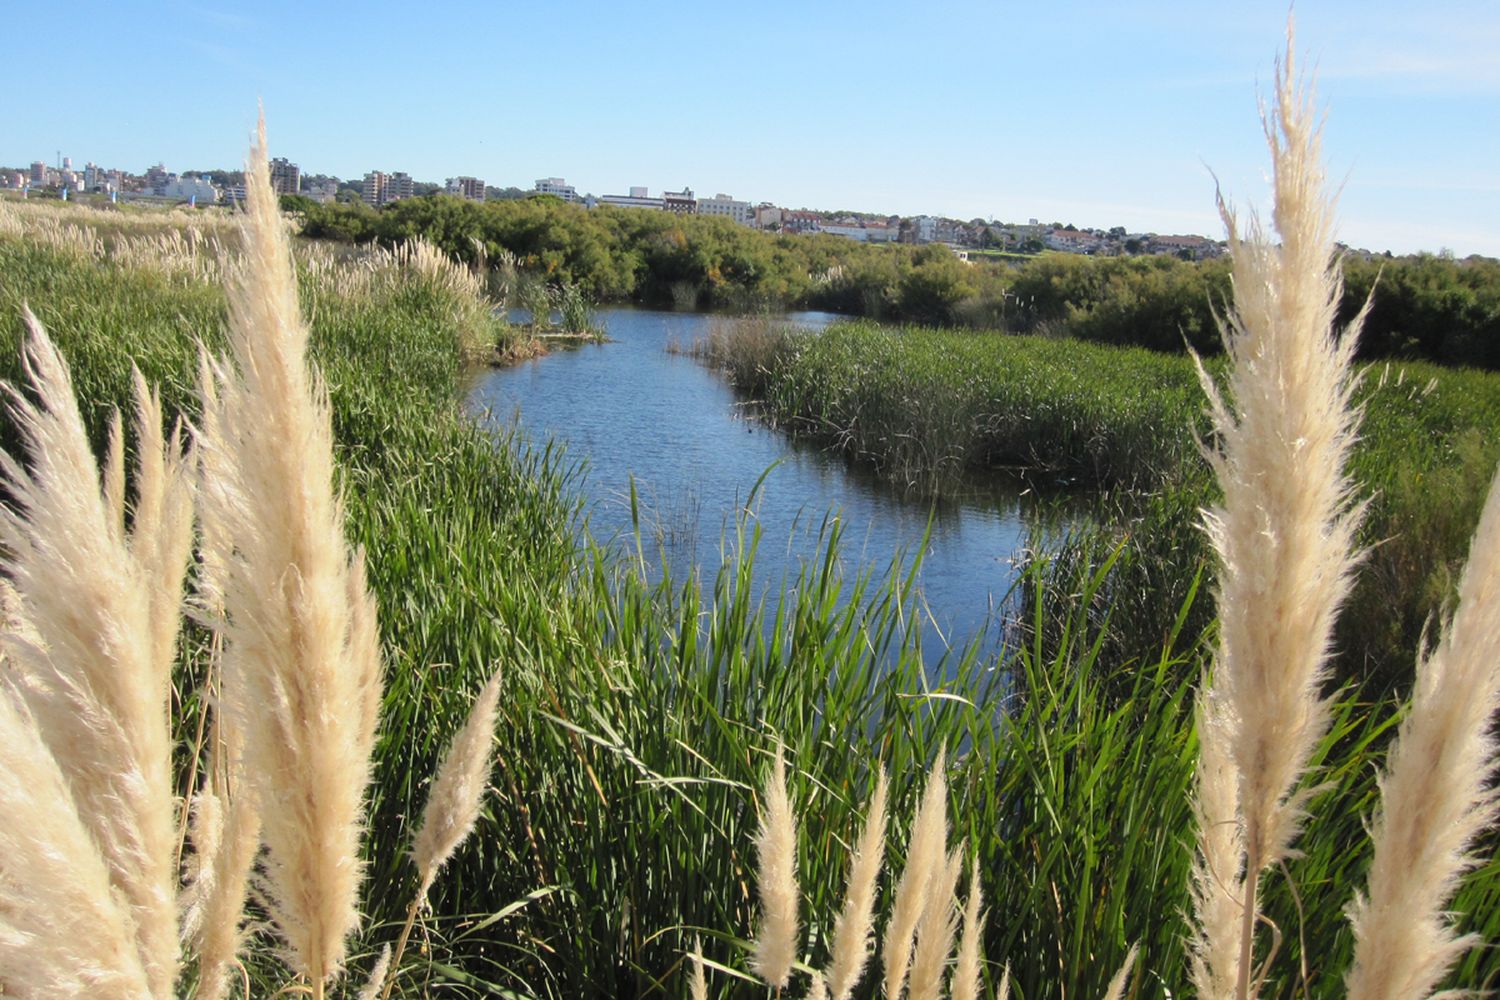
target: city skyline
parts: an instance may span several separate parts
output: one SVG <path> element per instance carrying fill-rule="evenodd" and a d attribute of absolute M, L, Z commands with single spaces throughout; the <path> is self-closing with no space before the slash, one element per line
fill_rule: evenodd
<path fill-rule="evenodd" d="M 298 162 L 304 171 L 357 179 L 368 171 L 398 169 L 430 182 L 467 174 L 502 188 L 554 175 L 597 195 L 684 187 L 795 207 L 1019 222 L 1031 218 L 1096 227 L 1223 236 L 1212 206 L 1216 179 L 1236 206 L 1261 207 L 1266 195 L 1255 105 L 1269 89 L 1286 5 L 1257 2 L 1228 12 L 1159 2 L 1125 12 L 1101 5 L 940 4 L 921 13 L 905 5 L 760 6 L 755 18 L 675 4 L 645 4 L 628 11 L 580 4 L 565 16 L 529 8 L 454 18 L 377 4 L 360 19 L 337 18 L 340 8 L 266 5 L 248 14 L 185 4 L 83 6 L 111 32 L 58 33 L 52 17 L 22 9 L 8 19 L 30 43 L 0 70 L 0 84 L 15 94 L 60 70 L 70 83 L 45 100 L 11 102 L 0 115 L 0 164 L 22 166 L 55 152 L 129 170 L 164 161 L 177 171 L 238 166 L 260 97 L 266 104 L 272 154 Z M 1481 4 L 1353 4 L 1304 2 L 1297 10 L 1299 51 L 1318 66 L 1318 101 L 1329 113 L 1324 145 L 1333 182 L 1342 182 L 1339 239 L 1372 250 L 1500 254 L 1500 134 L 1492 127 L 1500 100 L 1500 72 L 1489 55 L 1500 42 L 1500 15 Z M 148 78 L 128 68 L 142 58 L 181 69 Z"/>

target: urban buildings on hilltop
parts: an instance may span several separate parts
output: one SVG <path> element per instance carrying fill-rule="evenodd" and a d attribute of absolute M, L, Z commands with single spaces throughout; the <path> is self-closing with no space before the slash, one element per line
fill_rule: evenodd
<path fill-rule="evenodd" d="M 723 193 L 699 199 L 689 187 L 652 196 L 645 186 L 630 186 L 628 194 L 582 195 L 561 176 L 537 179 L 534 191 L 592 208 L 601 205 L 728 218 L 741 225 L 790 233 L 824 233 L 863 243 L 945 243 L 961 254 L 964 247 L 1032 252 L 1050 249 L 1060 252 L 1106 256 L 1166 253 L 1194 261 L 1222 255 L 1224 244 L 1202 236 L 1126 232 L 1122 226 L 1107 230 L 1041 224 L 1034 218 L 1024 225 L 974 219 L 969 222 L 926 215 L 905 218 L 855 213 L 836 217 L 820 212 L 788 209 L 766 202 L 754 203 Z M 0 189 L 48 191 L 64 197 L 74 193 L 101 193 L 124 198 L 212 204 L 223 199 L 241 203 L 246 195 L 241 185 L 221 189 L 201 175 L 178 176 L 159 162 L 137 177 L 87 161 L 81 171 L 74 170 L 72 158 L 59 156 L 56 167 L 38 159 L 25 168 L 0 168 Z M 270 161 L 271 185 L 279 194 L 300 194 L 322 204 L 336 201 L 340 186 L 337 178 L 304 179 L 299 166 L 282 157 Z M 417 185 L 407 173 L 370 171 L 359 186 L 362 199 L 374 208 L 414 196 Z M 443 191 L 455 197 L 482 203 L 492 190 L 479 178 L 464 175 L 447 178 Z"/>

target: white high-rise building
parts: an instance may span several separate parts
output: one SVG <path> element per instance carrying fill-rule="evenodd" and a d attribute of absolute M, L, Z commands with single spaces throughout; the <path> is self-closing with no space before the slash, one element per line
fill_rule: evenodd
<path fill-rule="evenodd" d="M 557 177 L 538 179 L 535 183 L 535 189 L 537 193 L 554 195 L 568 202 L 579 202 L 579 197 L 574 186 L 567 184 L 564 178 Z"/>

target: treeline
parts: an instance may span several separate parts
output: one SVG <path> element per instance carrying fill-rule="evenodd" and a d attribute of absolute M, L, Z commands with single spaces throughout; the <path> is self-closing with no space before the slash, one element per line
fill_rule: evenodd
<path fill-rule="evenodd" d="M 547 196 L 482 204 L 438 196 L 403 200 L 376 211 L 362 204 L 319 205 L 297 198 L 306 237 L 394 244 L 420 235 L 469 264 L 509 251 L 525 268 L 558 282 L 577 285 L 600 301 L 715 309 L 816 308 L 881 319 L 1062 335 L 1176 353 L 1186 344 L 1201 353 L 1216 353 L 1219 345 L 1215 316 L 1229 295 L 1228 265 L 1222 260 L 1192 262 L 1165 256 L 1101 258 L 1051 253 L 1017 264 L 986 260 L 963 262 L 942 246 L 866 245 L 823 234 L 783 235 L 752 230 L 722 218 L 604 207 L 591 210 Z M 1500 370 L 1500 262 L 1481 258 L 1461 260 L 1424 256 L 1346 261 L 1341 319 L 1351 319 L 1376 289 L 1359 352 L 1365 358 L 1394 357 Z"/>

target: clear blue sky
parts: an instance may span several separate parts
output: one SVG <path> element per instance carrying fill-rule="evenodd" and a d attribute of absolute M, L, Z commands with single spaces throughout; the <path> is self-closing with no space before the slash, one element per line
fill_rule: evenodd
<path fill-rule="evenodd" d="M 152 3 L 14 4 L 0 19 L 0 164 L 21 165 L 62 154 L 136 172 L 160 160 L 173 170 L 235 166 L 242 160 L 258 97 L 265 101 L 273 150 L 310 171 L 357 178 L 369 169 L 403 170 L 423 181 L 470 173 L 502 187 L 556 174 L 595 194 L 682 186 L 797 207 L 934 214 L 1223 235 L 1213 211 L 1214 174 L 1238 205 L 1261 205 L 1267 185 L 1256 101 L 1269 87 L 1287 10 L 1286 3 L 849 2 L 768 0 L 729 7 L 663 2 L 551 4 L 261 3 L 243 6 L 165 1 Z M 1494 0 L 1306 0 L 1297 6 L 1299 48 L 1317 65 L 1330 176 L 1343 185 L 1339 236 L 1351 245 L 1380 250 L 1500 254 L 1500 7 Z"/>

